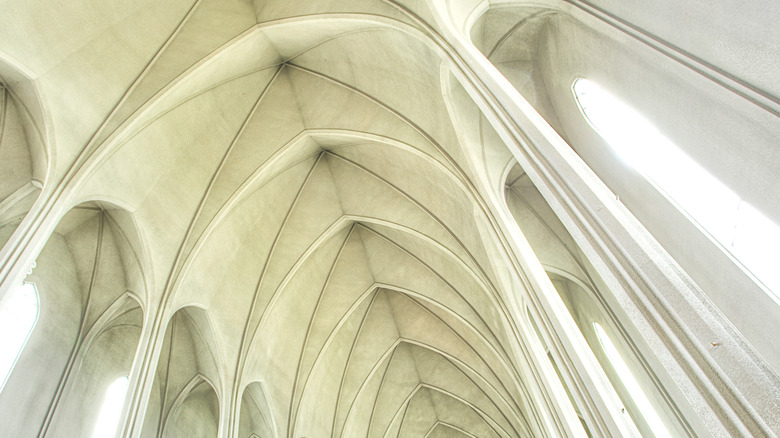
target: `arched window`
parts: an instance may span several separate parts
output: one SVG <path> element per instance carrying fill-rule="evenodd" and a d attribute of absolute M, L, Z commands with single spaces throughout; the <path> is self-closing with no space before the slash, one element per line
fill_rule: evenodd
<path fill-rule="evenodd" d="M 25 283 L 10 290 L 0 303 L 0 392 L 4 387 L 10 374 L 30 336 L 37 321 L 39 310 L 38 292 L 32 283 Z"/>
<path fill-rule="evenodd" d="M 573 91 L 581 111 L 593 129 L 603 137 L 624 161 L 639 171 L 696 225 L 716 242 L 759 284 L 780 303 L 780 270 L 776 267 L 780 260 L 780 227 L 742 199 L 735 193 L 682 151 L 640 114 L 595 83 L 580 77 L 573 83 Z"/>
<path fill-rule="evenodd" d="M 658 414 L 655 410 L 615 346 L 609 337 L 603 329 L 598 323 L 594 323 L 594 327 L 600 344 L 610 364 L 615 371 L 626 390 L 630 395 L 634 403 L 655 437 L 671 437 L 671 435 L 665 427 Z"/>
<path fill-rule="evenodd" d="M 93 438 L 108 438 L 116 436 L 123 405 L 128 387 L 128 377 L 124 376 L 117 379 L 109 385 L 98 415 L 93 435 Z"/>

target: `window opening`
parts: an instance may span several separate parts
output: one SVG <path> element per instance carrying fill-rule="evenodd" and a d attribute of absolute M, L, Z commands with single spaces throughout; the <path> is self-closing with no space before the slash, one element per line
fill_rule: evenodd
<path fill-rule="evenodd" d="M 638 412 L 644 419 L 655 437 L 671 437 L 671 435 L 665 427 L 660 417 L 648 399 L 610 338 L 598 323 L 594 323 L 594 327 L 600 344 L 610 364 L 633 401 L 637 408 Z"/>
<path fill-rule="evenodd" d="M 639 113 L 590 80 L 579 78 L 573 84 L 574 95 L 581 111 L 592 128 L 614 148 L 621 158 L 641 173 L 696 225 L 722 247 L 740 267 L 760 285 L 780 304 L 780 269 L 776 268 L 780 262 L 780 227 L 740 197 L 682 151 Z"/>
<path fill-rule="evenodd" d="M 10 290 L 0 302 L 0 348 L 0 391 L 2 391 L 36 324 L 39 312 L 39 303 L 37 290 L 33 284 L 25 283 Z"/>
<path fill-rule="evenodd" d="M 573 407 L 587 436 L 592 437 L 589 429 L 581 414 L 580 409 L 575 401 L 570 389 L 563 378 L 563 375 L 553 357 L 552 353 L 545 343 L 535 319 L 532 315 L 529 308 L 526 308 L 527 316 L 540 342 L 546 351 L 547 356 L 559 380 L 567 395 L 569 400 Z"/>
<path fill-rule="evenodd" d="M 128 377 L 124 376 L 115 380 L 108 388 L 99 412 L 96 425 L 92 437 L 97 438 L 115 437 L 117 432 L 124 402 L 128 387 Z"/>

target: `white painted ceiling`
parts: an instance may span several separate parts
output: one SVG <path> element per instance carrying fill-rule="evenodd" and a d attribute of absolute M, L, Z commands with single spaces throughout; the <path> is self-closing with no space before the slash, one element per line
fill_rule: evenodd
<path fill-rule="evenodd" d="M 483 203 L 486 186 L 503 195 L 502 176 L 511 158 L 453 78 L 443 57 L 402 10 L 383 1 L 252 2 L 231 0 L 110 2 L 78 1 L 63 3 L 57 11 L 37 1 L 5 5 L 18 18 L 13 29 L 0 27 L 1 48 L 16 67 L 34 73 L 38 96 L 6 78 L 47 144 L 45 190 L 64 190 L 77 208 L 66 213 L 56 233 L 67 238 L 73 263 L 93 258 L 93 248 L 72 241 L 99 232 L 94 208 L 109 210 L 115 245 L 125 247 L 120 269 L 102 275 L 121 276 L 147 312 L 162 307 L 169 329 L 177 324 L 187 328 L 195 369 L 182 367 L 177 382 L 199 374 L 212 384 L 221 404 L 228 393 L 243 397 L 254 433 L 293 436 L 456 436 L 509 437 L 534 435 L 541 422 L 524 379 L 524 358 L 503 297 L 521 289 L 507 264 L 501 237 Z"/>

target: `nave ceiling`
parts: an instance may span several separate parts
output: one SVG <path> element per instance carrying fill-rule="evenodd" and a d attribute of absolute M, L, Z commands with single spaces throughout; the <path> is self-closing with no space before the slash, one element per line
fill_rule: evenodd
<path fill-rule="evenodd" d="M 145 431 L 187 427 L 173 412 L 207 412 L 241 405 L 232 428 L 259 427 L 255 434 L 281 436 L 533 436 L 541 432 L 536 390 L 525 385 L 528 361 L 504 297 L 523 287 L 514 280 L 499 235 L 473 178 L 490 178 L 497 188 L 511 155 L 504 149 L 463 142 L 480 137 L 480 120 L 457 123 L 478 113 L 455 80 L 442 53 L 401 10 L 385 2 L 256 3 L 203 1 L 194 6 L 186 2 L 93 9 L 83 22 L 105 21 L 105 29 L 84 28 L 70 39 L 53 44 L 36 59 L 18 59 L 39 73 L 40 92 L 55 99 L 39 123 L 49 127 L 48 179 L 64 181 L 56 189 L 74 205 L 55 231 L 68 249 L 46 246 L 42 252 L 67 251 L 76 266 L 118 251 L 128 288 L 148 319 L 159 305 L 164 342 L 144 425 Z M 107 282 L 118 273 L 96 262 L 92 276 Z M 121 237 L 79 243 L 86 235 L 107 233 Z M 92 313 L 107 308 L 95 295 L 89 299 Z M 28 47 L 52 38 L 42 33 L 28 42 Z"/>
<path fill-rule="evenodd" d="M 624 413 L 625 389 L 614 390 L 596 360 L 606 363 L 591 326 L 597 320 L 620 338 L 621 348 L 638 354 L 631 360 L 676 434 L 705 429 L 689 407 L 674 404 L 683 398 L 669 377 L 655 375 L 648 345 L 602 295 L 608 289 L 567 231 L 508 148 L 508 131 L 494 128 L 507 114 L 486 109 L 495 103 L 450 43 L 451 21 L 525 99 L 522 108 L 547 136 L 570 140 L 588 126 L 572 106 L 563 105 L 551 84 L 565 76 L 538 52 L 570 29 L 567 5 L 551 9 L 508 2 L 393 0 L 189 0 L 121 2 L 72 1 L 54 8 L 38 0 L 4 5 L 14 25 L 0 26 L 0 75 L 3 109 L 0 142 L 0 244 L 34 231 L 48 238 L 0 251 L 4 261 L 35 253 L 37 260 L 28 278 L 39 289 L 41 332 L 29 341 L 37 357 L 19 356 L 23 377 L 11 378 L 0 400 L 0 420 L 20 398 L 29 421 L 8 420 L 17 436 L 79 436 L 89 433 L 98 413 L 79 414 L 80 406 L 99 406 L 103 387 L 122 374 L 136 391 L 124 402 L 122 436 L 349 437 L 523 437 L 648 432 L 646 423 L 599 413 L 596 405 Z M 600 143 L 596 140 L 574 147 L 587 160 Z M 10 263 L 2 266 L 3 277 L 28 271 Z M 588 391 L 607 393 L 585 408 Z M 521 135 L 516 143 L 532 143 L 537 137 Z M 537 296 L 554 295 L 553 305 Z"/>

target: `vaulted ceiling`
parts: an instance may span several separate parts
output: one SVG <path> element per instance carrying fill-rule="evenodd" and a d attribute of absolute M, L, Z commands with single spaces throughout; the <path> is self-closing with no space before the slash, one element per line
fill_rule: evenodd
<path fill-rule="evenodd" d="M 755 30 L 775 28 L 771 4 L 734 13 L 724 2 L 703 10 L 698 4 L 612 0 L 517 2 L 508 0 L 70 0 L 56 6 L 42 0 L 3 3 L 0 17 L 0 284 L 6 290 L 12 279 L 34 282 L 39 293 L 40 317 L 10 380 L 0 388 L 0 423 L 15 436 L 85 436 L 97 419 L 104 389 L 118 377 L 129 376 L 131 390 L 122 409 L 124 437 L 525 437 L 641 434 L 651 432 L 601 348 L 594 322 L 610 334 L 666 424 L 678 436 L 712 430 L 759 434 L 776 426 L 766 367 L 742 381 L 743 359 L 756 349 L 777 370 L 776 338 L 767 328 L 780 321 L 779 307 L 640 173 L 626 165 L 585 120 L 572 94 L 572 79 L 586 77 L 608 84 L 734 190 L 778 217 L 780 198 L 771 195 L 777 186 L 777 36 Z M 726 316 L 729 330 L 710 331 L 709 314 L 698 307 L 710 298 Z M 714 349 L 715 333 L 744 335 L 751 344 Z M 689 32 L 688 21 L 693 17 L 711 20 Z"/>
<path fill-rule="evenodd" d="M 505 300 L 523 287 L 511 272 L 502 239 L 484 200 L 486 186 L 503 196 L 503 174 L 512 160 L 453 77 L 445 56 L 403 7 L 385 1 L 189 1 L 116 3 L 70 2 L 58 11 L 29 4 L 8 6 L 32 11 L 18 29 L 0 31 L 9 59 L 35 73 L 38 97 L 18 83 L 15 97 L 47 142 L 48 188 L 78 207 L 66 213 L 55 235 L 63 236 L 76 266 L 97 256 L 92 245 L 75 245 L 78 235 L 100 233 L 94 212 L 103 211 L 118 236 L 111 244 L 122 248 L 125 282 L 150 319 L 159 312 L 165 338 L 144 428 L 159 434 L 204 419 L 170 414 L 186 405 L 217 422 L 221 406 L 242 406 L 231 427 L 260 436 L 536 436 L 542 431 L 537 391 L 527 383 L 528 361 Z M 33 108 L 45 96 L 45 110 Z"/>
<path fill-rule="evenodd" d="M 675 4 L 680 17 L 640 16 L 633 19 L 710 64 L 732 73 L 769 91 L 763 95 L 723 79 L 719 87 L 622 23 L 608 24 L 588 3 L 632 18 L 632 3 L 548 1 L 541 5 L 500 0 L 268 0 L 70 1 L 54 6 L 42 0 L 3 3 L 0 32 L 0 282 L 28 271 L 41 296 L 38 327 L 0 398 L 0 419 L 15 436 L 83 436 L 94 425 L 103 389 L 118 376 L 130 376 L 132 388 L 123 408 L 125 436 L 356 437 L 512 437 L 584 435 L 586 431 L 644 433 L 649 429 L 623 387 L 609 367 L 592 328 L 595 321 L 609 330 L 671 429 L 683 436 L 722 420 L 700 424 L 675 384 L 674 368 L 667 372 L 637 329 L 642 310 L 611 296 L 595 267 L 577 244 L 583 237 L 561 215 L 612 209 L 628 219 L 627 206 L 701 284 L 724 283 L 704 290 L 763 355 L 778 364 L 775 338 L 747 310 L 763 307 L 764 293 L 741 311 L 732 261 L 709 279 L 710 259 L 727 258 L 679 211 L 633 169 L 627 169 L 582 116 L 571 93 L 571 79 L 584 75 L 613 85 L 706 166 L 754 199 L 775 189 L 777 122 L 774 112 L 774 61 L 751 62 L 775 47 L 770 38 L 757 44 L 753 32 L 733 36 L 734 26 L 699 30 L 711 41 L 756 48 L 756 56 L 740 51 L 731 59 L 668 27 L 695 7 Z M 556 207 L 584 193 L 558 180 L 584 176 L 580 186 L 600 195 L 598 205 Z M 764 25 L 771 15 L 750 10 L 734 20 Z M 625 202 L 617 203 L 588 166 Z M 776 215 L 780 197 L 765 201 Z M 670 353 L 687 357 L 693 347 Z M 608 256 L 631 250 L 609 248 Z M 531 172 L 514 159 L 523 156 Z"/>

